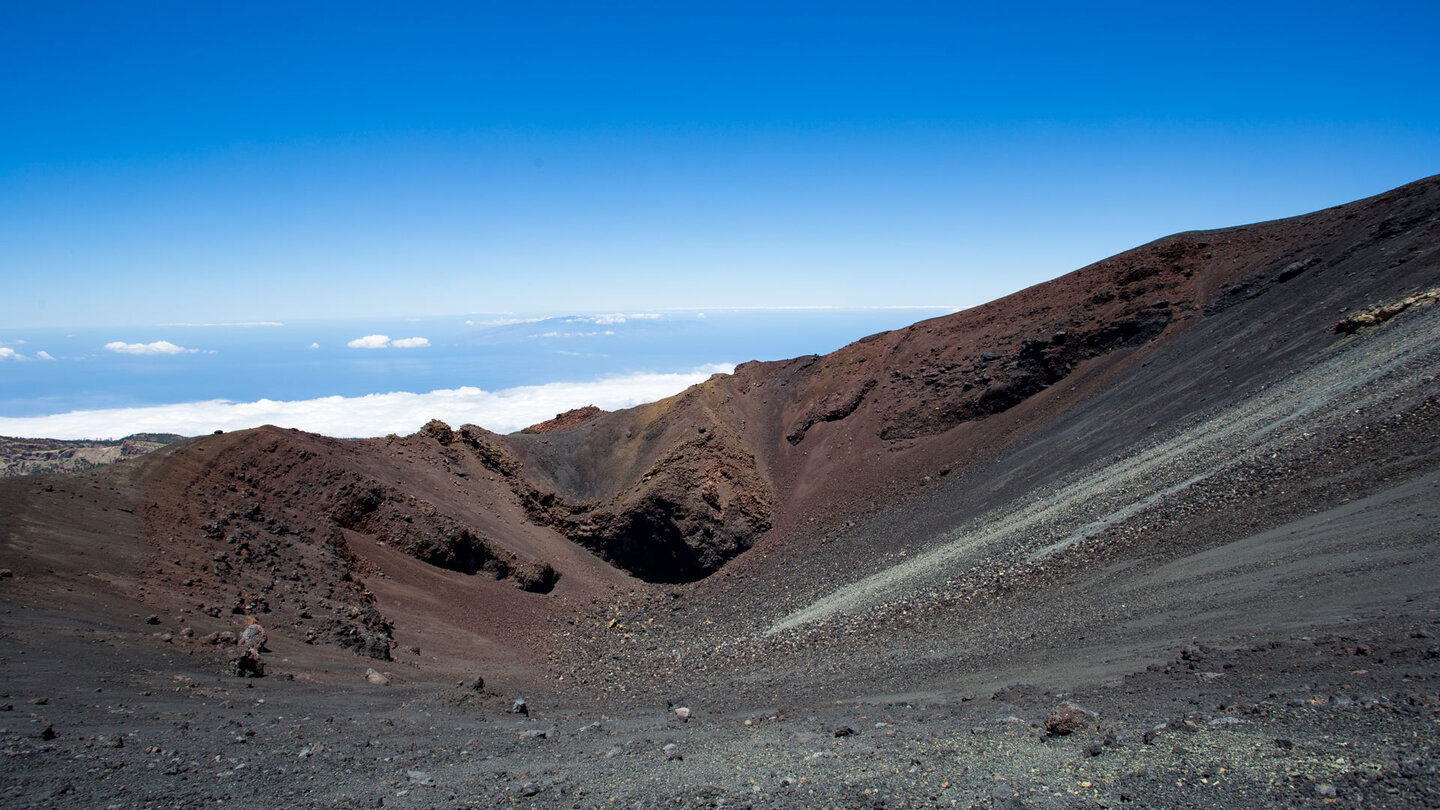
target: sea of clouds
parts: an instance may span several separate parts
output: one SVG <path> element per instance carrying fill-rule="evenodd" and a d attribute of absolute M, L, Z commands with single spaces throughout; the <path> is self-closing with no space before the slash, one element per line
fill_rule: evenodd
<path fill-rule="evenodd" d="M 425 393 L 393 392 L 351 397 L 336 396 L 289 401 L 263 399 L 251 402 L 221 400 L 82 411 L 32 417 L 0 417 L 0 435 L 74 439 L 114 439 L 141 432 L 199 435 L 219 430 L 231 431 L 269 424 L 337 437 L 362 437 L 413 433 L 431 419 L 439 419 L 455 426 L 469 422 L 503 434 L 516 431 L 571 409 L 592 404 L 609 411 L 667 398 L 718 373 L 732 373 L 733 365 L 716 364 L 676 373 L 639 373 L 609 376 L 586 382 L 556 382 L 489 391 L 473 387 L 436 390 Z"/>

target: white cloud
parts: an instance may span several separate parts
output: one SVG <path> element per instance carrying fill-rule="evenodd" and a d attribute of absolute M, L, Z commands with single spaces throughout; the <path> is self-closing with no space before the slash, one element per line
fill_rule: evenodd
<path fill-rule="evenodd" d="M 414 337 L 392 340 L 387 335 L 374 334 L 352 340 L 347 343 L 348 347 L 358 349 L 382 349 L 390 347 L 403 348 L 418 348 L 427 347 L 431 344 L 428 339 L 423 337 Z M 312 344 L 312 348 L 318 348 L 318 344 Z"/>
<path fill-rule="evenodd" d="M 0 346 L 0 360 L 17 360 L 22 361 L 28 359 L 11 348 Z"/>
<path fill-rule="evenodd" d="M 47 352 L 43 350 L 36 352 L 36 357 L 42 360 L 53 361 L 55 358 Z"/>
<path fill-rule="evenodd" d="M 321 345 L 317 342 L 312 342 L 309 347 L 311 349 L 319 349 Z"/>
<path fill-rule="evenodd" d="M 189 353 L 199 353 L 198 349 L 186 348 L 164 340 L 148 343 L 126 343 L 119 341 L 113 341 L 105 344 L 104 348 L 113 352 L 136 355 L 175 355 Z"/>
<path fill-rule="evenodd" d="M 433 417 L 455 426 L 470 422 L 498 432 L 511 432 L 552 417 L 557 413 L 590 404 L 609 410 L 630 407 L 668 397 L 717 373 L 732 373 L 734 365 L 716 364 L 676 373 L 642 373 L 601 378 L 590 382 L 560 382 L 488 392 L 473 386 L 420 393 L 397 392 L 354 397 L 335 396 L 309 400 L 237 402 L 222 400 L 118 409 L 83 411 L 36 417 L 0 417 L 0 435 L 65 439 L 118 438 L 137 432 L 170 432 L 196 436 L 220 429 L 229 431 L 271 424 L 341 437 L 373 436 L 414 432 Z"/>

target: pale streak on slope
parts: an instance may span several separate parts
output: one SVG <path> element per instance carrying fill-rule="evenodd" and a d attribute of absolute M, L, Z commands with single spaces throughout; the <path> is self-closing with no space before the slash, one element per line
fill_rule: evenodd
<path fill-rule="evenodd" d="M 858 612 L 910 586 L 944 577 L 968 553 L 1001 544 L 994 552 L 1029 549 L 1024 559 L 1032 563 L 1071 547 L 1167 499 L 1183 495 L 1192 486 L 1258 456 L 1291 445 L 1361 409 L 1419 385 L 1402 367 L 1417 363 L 1440 369 L 1440 309 L 1395 321 L 1381 331 L 1345 341 L 1330 350 L 1315 365 L 1142 451 L 1083 470 L 1043 499 L 998 510 L 975 524 L 979 530 L 949 532 L 936 538 L 939 544 L 898 564 L 850 584 L 775 622 L 766 635 L 792 629 L 838 614 Z"/>

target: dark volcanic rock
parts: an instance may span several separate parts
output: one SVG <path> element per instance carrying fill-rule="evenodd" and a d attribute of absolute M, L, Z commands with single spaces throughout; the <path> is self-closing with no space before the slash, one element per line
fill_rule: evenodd
<path fill-rule="evenodd" d="M 245 648 L 239 657 L 232 662 L 232 674 L 237 677 L 245 677 L 256 678 L 265 676 L 265 664 L 259 652 L 252 648 Z"/>

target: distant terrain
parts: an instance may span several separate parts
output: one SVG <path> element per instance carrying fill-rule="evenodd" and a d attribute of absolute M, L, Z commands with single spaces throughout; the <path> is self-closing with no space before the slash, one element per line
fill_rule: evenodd
<path fill-rule="evenodd" d="M 0 477 L 8 477 L 46 473 L 65 473 L 82 471 L 126 459 L 139 457 L 185 437 L 173 434 L 137 433 L 118 440 L 65 440 L 0 437 Z"/>
<path fill-rule="evenodd" d="M 345 441 L 269 425 L 169 444 L 131 463 L 0 481 L 1 795 L 9 806 L 209 807 L 246 801 L 297 807 L 1016 807 L 1440 807 L 1440 176 L 1371 198 L 1290 219 L 1168 236 L 983 306 L 863 338 L 828 355 L 743 364 L 666 400 L 614 412 L 585 408 L 510 435 L 435 420 L 413 435 Z"/>

